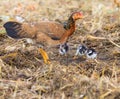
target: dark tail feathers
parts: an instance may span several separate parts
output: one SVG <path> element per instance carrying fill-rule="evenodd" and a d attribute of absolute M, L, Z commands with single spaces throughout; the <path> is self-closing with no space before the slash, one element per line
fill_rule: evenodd
<path fill-rule="evenodd" d="M 20 38 L 19 33 L 21 29 L 21 24 L 17 22 L 8 21 L 10 22 L 6 22 L 3 26 L 5 29 L 7 33 L 7 35 L 13 38 L 17 38 L 16 39 Z"/>

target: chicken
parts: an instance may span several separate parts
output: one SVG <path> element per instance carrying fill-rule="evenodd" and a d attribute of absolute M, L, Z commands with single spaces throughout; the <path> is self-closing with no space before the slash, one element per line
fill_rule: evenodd
<path fill-rule="evenodd" d="M 66 62 L 68 66 L 68 58 L 69 46 L 67 43 L 67 42 L 63 44 L 60 44 L 59 49 L 59 55 L 61 56 L 62 55 L 66 57 L 63 57 L 67 59 L 64 59 Z"/>
<path fill-rule="evenodd" d="M 86 53 L 87 61 L 88 62 L 94 61 L 99 64 L 99 61 L 97 59 L 97 54 L 96 50 L 92 48 L 88 48 Z"/>
<path fill-rule="evenodd" d="M 87 51 L 87 47 L 85 45 L 81 44 L 77 47 L 77 49 L 75 55 L 73 58 L 74 59 L 76 59 L 78 55 L 81 56 L 85 55 Z"/>
<path fill-rule="evenodd" d="M 97 56 L 97 51 L 96 53 L 95 49 L 89 48 L 91 49 L 87 49 L 86 55 L 88 59 L 95 59 Z"/>
<path fill-rule="evenodd" d="M 68 40 L 69 36 L 70 36 L 74 33 L 75 29 L 75 21 L 84 17 L 83 16 L 80 12 L 75 12 L 73 13 L 72 13 L 70 17 L 68 19 L 64 24 L 61 24 L 57 22 L 49 21 L 42 21 L 38 23 L 28 24 L 30 23 L 20 23 L 12 21 L 7 22 L 3 25 L 7 33 L 7 35 L 11 37 L 16 39 L 25 38 L 30 38 L 36 42 L 37 43 L 44 43 L 48 45 L 48 46 L 52 46 L 59 45 L 64 43 Z"/>
<path fill-rule="evenodd" d="M 86 46 L 81 44 L 82 45 L 79 45 L 76 51 L 76 55 L 75 53 L 76 56 L 79 55 L 81 56 L 85 54 L 87 50 L 87 47 Z"/>
<path fill-rule="evenodd" d="M 69 49 L 69 47 L 67 43 L 63 43 L 65 44 L 61 44 L 59 48 L 59 54 L 62 55 L 66 55 Z"/>

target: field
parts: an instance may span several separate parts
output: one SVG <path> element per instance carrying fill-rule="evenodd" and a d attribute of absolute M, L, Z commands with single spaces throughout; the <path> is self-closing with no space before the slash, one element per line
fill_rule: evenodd
<path fill-rule="evenodd" d="M 120 0 L 116 3 L 115 0 L 0 0 L 0 62 L 0 99 L 120 99 Z M 25 18 L 28 23 L 44 20 L 48 20 L 59 21 L 63 22 L 69 17 L 71 13 L 76 11 L 81 11 L 85 17 L 76 22 L 76 30 L 74 34 L 69 38 L 68 43 L 70 47 L 70 50 L 67 56 L 59 56 L 58 47 L 53 47 L 43 46 L 44 50 L 47 52 L 50 59 L 51 64 L 45 64 L 43 59 L 37 47 L 31 44 L 27 44 L 24 39 L 16 40 L 11 38 L 6 35 L 6 31 L 4 30 L 3 25 L 7 20 L 14 19 L 18 15 Z M 89 60 L 84 57 L 79 57 L 73 60 L 77 46 L 82 43 L 83 43 L 89 47 L 95 48 L 98 54 L 97 58 L 97 62 L 94 60 Z"/>

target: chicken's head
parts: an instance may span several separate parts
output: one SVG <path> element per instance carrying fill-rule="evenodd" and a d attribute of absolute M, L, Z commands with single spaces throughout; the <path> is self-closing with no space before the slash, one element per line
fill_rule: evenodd
<path fill-rule="evenodd" d="M 74 21 L 80 19 L 84 18 L 83 17 L 83 14 L 80 12 L 74 12 L 72 15 L 72 17 Z"/>

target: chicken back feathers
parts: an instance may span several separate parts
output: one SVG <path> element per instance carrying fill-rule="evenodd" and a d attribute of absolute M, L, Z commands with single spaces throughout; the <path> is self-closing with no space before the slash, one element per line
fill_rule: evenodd
<path fill-rule="evenodd" d="M 8 36 L 12 37 L 13 38 L 17 38 L 15 39 L 20 38 L 34 38 L 34 37 L 37 32 L 41 32 L 44 33 L 52 38 L 52 37 L 55 38 L 53 37 L 60 39 L 61 37 L 66 31 L 63 26 L 63 25 L 56 22 L 43 22 L 31 24 L 26 23 L 20 24 L 22 23 L 14 22 L 11 21 L 6 23 L 5 22 L 4 26 L 7 32 Z"/>

